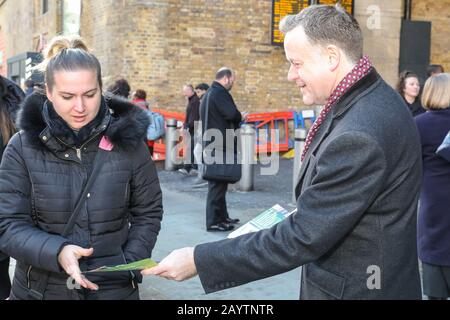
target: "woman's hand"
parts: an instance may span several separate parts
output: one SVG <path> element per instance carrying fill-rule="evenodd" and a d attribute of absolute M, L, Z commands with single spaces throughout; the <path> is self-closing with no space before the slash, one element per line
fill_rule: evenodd
<path fill-rule="evenodd" d="M 87 279 L 82 275 L 79 266 L 78 260 L 82 257 L 86 257 L 92 255 L 93 251 L 93 248 L 86 249 L 75 245 L 65 245 L 58 256 L 58 261 L 61 266 L 66 272 L 69 275 L 74 279 L 76 283 L 80 284 L 83 288 L 94 290 L 98 290 L 98 286 Z"/>

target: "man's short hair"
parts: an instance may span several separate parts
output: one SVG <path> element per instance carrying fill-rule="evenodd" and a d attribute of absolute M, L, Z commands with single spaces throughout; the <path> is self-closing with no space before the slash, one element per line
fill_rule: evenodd
<path fill-rule="evenodd" d="M 202 83 L 198 84 L 195 88 L 196 90 L 200 90 L 207 91 L 209 89 L 209 85 L 205 83 Z"/>
<path fill-rule="evenodd" d="M 362 32 L 356 19 L 345 11 L 341 5 L 337 4 L 333 6 L 327 5 L 312 5 L 304 9 L 299 13 L 295 15 L 289 15 L 283 18 L 280 24 L 280 31 L 285 34 L 294 29 L 301 26 L 312 44 L 326 46 L 331 44 L 336 46 L 343 50 L 350 59 L 355 63 L 361 59 L 363 54 L 363 39 Z"/>
<path fill-rule="evenodd" d="M 231 78 L 233 74 L 233 70 L 229 68 L 225 67 L 223 67 L 219 69 L 216 74 L 215 80 L 219 80 L 226 76 L 227 78 Z"/>
<path fill-rule="evenodd" d="M 434 74 L 439 73 L 443 73 L 444 71 L 444 69 L 442 65 L 436 64 L 432 64 L 427 67 L 427 73 L 428 77 L 429 77 Z"/>

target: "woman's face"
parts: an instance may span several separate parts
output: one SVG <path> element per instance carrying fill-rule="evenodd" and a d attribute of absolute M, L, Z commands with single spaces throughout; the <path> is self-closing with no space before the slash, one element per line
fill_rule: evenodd
<path fill-rule="evenodd" d="M 46 89 L 48 98 L 52 103 L 56 112 L 73 130 L 79 130 L 95 118 L 100 108 L 101 98 L 101 89 L 97 80 L 97 75 L 95 71 L 89 70 L 78 70 L 76 71 L 58 71 L 54 73 L 54 84 L 52 90 Z"/>
<path fill-rule="evenodd" d="M 419 94 L 420 90 L 420 86 L 419 81 L 416 77 L 410 77 L 405 79 L 405 85 L 404 94 L 408 96 L 416 98 Z"/>

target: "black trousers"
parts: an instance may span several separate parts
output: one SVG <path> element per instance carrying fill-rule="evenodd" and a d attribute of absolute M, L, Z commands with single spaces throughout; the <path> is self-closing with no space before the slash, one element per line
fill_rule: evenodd
<path fill-rule="evenodd" d="M 6 259 L 0 261 L 0 300 L 3 300 L 9 297 L 11 288 L 11 284 L 9 274 L 9 268 L 10 258 L 6 258 Z"/>
<path fill-rule="evenodd" d="M 190 161 L 187 161 L 186 159 L 186 164 L 184 164 L 184 167 L 188 172 L 193 169 L 198 170 L 198 167 L 196 163 L 195 164 L 194 151 L 195 145 L 194 136 L 194 132 L 190 132 L 189 130 L 190 138 L 187 142 L 188 142 L 189 146 L 186 148 L 190 150 Z"/>
<path fill-rule="evenodd" d="M 228 186 L 228 182 L 208 181 L 208 189 L 206 211 L 206 227 L 208 228 L 212 225 L 224 222 L 228 217 L 228 215 L 226 203 L 226 199 L 225 199 Z"/>

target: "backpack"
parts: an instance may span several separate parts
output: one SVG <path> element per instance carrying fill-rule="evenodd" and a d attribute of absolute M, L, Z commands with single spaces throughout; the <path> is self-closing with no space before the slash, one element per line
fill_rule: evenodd
<path fill-rule="evenodd" d="M 151 141 L 154 141 L 160 138 L 165 134 L 164 118 L 161 114 L 154 112 L 150 111 L 146 111 L 150 119 L 150 124 L 147 130 L 147 139 Z"/>

